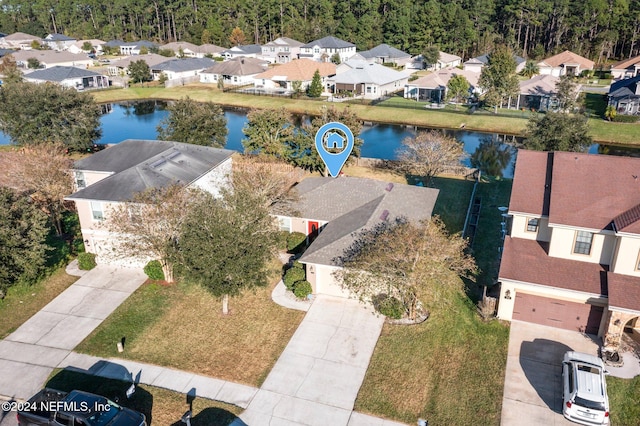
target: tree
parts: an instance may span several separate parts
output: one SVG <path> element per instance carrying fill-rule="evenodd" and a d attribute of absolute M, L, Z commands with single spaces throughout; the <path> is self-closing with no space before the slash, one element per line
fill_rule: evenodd
<path fill-rule="evenodd" d="M 573 76 L 567 75 L 562 75 L 556 84 L 556 96 L 558 100 L 560 111 L 571 112 L 575 109 L 578 103 L 579 91 L 578 85 L 575 81 Z"/>
<path fill-rule="evenodd" d="M 167 73 L 161 72 L 158 79 L 159 84 L 164 85 L 168 79 L 168 78 L 166 74 Z"/>
<path fill-rule="evenodd" d="M 178 257 L 185 280 L 200 284 L 215 296 L 222 299 L 222 312 L 227 315 L 229 297 L 240 295 L 244 289 L 267 286 L 267 266 L 277 243 L 277 232 L 274 220 L 265 207 L 265 200 L 252 190 L 234 186 L 232 190 L 228 189 L 222 191 L 222 199 L 217 199 L 208 193 L 202 193 L 190 211 L 183 225 L 179 240 Z"/>
<path fill-rule="evenodd" d="M 341 63 L 341 59 L 339 53 L 334 53 L 331 57 L 331 62 L 337 65 L 338 65 Z"/>
<path fill-rule="evenodd" d="M 292 86 L 293 92 L 295 97 L 299 97 L 302 92 L 302 82 L 299 80 L 295 80 L 293 81 L 292 82 Z"/>
<path fill-rule="evenodd" d="M 2 77 L 3 84 L 13 83 L 22 81 L 22 72 L 18 68 L 16 61 L 12 55 L 7 55 L 3 57 L 2 62 L 0 62 L 0 74 Z"/>
<path fill-rule="evenodd" d="M 122 257 L 145 258 L 149 257 L 160 262 L 166 282 L 174 282 L 174 266 L 173 262 L 180 232 L 191 204 L 191 192 L 179 184 L 175 184 L 162 188 L 153 188 L 137 194 L 129 202 L 115 204 L 106 217 L 105 224 L 109 231 L 118 235 L 118 241 L 114 248 L 116 256 Z"/>
<path fill-rule="evenodd" d="M 308 96 L 316 98 L 316 97 L 320 97 L 323 91 L 322 81 L 320 74 L 318 69 L 314 72 L 312 80 L 307 90 Z"/>
<path fill-rule="evenodd" d="M 460 75 L 454 75 L 447 84 L 447 99 L 452 99 L 456 104 L 456 110 L 457 108 L 457 103 L 461 98 L 466 100 L 469 95 L 470 84 L 464 76 Z"/>
<path fill-rule="evenodd" d="M 460 161 L 464 158 L 465 154 L 463 144 L 454 138 L 437 131 L 427 131 L 418 133 L 415 137 L 409 137 L 404 139 L 398 153 L 399 167 L 402 170 L 413 175 L 422 177 L 424 185 L 428 185 L 433 177 L 445 171 L 447 167 L 460 165 Z"/>
<path fill-rule="evenodd" d="M 197 102 L 187 97 L 169 104 L 167 108 L 169 115 L 161 121 L 157 128 L 159 139 L 221 148 L 225 145 L 227 133 L 225 113 L 220 106 L 211 102 Z"/>
<path fill-rule="evenodd" d="M 579 115 L 572 115 L 564 113 L 558 113 L 548 112 L 542 116 L 533 116 L 528 123 L 526 137 L 524 144 L 527 149 L 546 151 L 565 151 L 584 152 L 594 143 L 589 133 L 588 123 L 586 117 Z"/>
<path fill-rule="evenodd" d="M 93 47 L 90 41 L 84 41 L 81 48 L 85 52 L 91 52 L 93 51 Z"/>
<path fill-rule="evenodd" d="M 535 61 L 529 60 L 527 61 L 526 61 L 525 65 L 520 74 L 525 77 L 529 78 L 529 79 L 533 77 L 538 74 L 539 74 L 539 68 Z"/>
<path fill-rule="evenodd" d="M 278 110 L 273 109 L 257 110 L 251 110 L 247 115 L 247 123 L 243 129 L 243 132 L 246 138 L 242 140 L 243 145 L 246 152 L 259 154 L 283 159 L 287 157 L 290 143 L 295 133 L 295 128 L 291 114 L 286 109 L 282 108 Z"/>
<path fill-rule="evenodd" d="M 54 142 L 30 146 L 24 150 L 17 163 L 13 173 L 24 185 L 35 204 L 48 214 L 50 220 L 58 236 L 62 235 L 64 231 L 62 224 L 62 215 L 67 209 L 63 198 L 73 192 L 73 178 L 71 173 L 72 161 L 66 153 L 66 147 L 60 142 Z"/>
<path fill-rule="evenodd" d="M 505 46 L 497 46 L 495 50 L 489 55 L 487 64 L 483 68 L 479 80 L 479 86 L 486 90 L 484 97 L 485 102 L 490 106 L 494 106 L 496 114 L 498 106 L 510 97 L 517 95 L 519 87 L 518 79 L 515 73 L 516 69 L 516 63 L 512 51 Z"/>
<path fill-rule="evenodd" d="M 138 82 L 142 83 L 143 82 L 151 80 L 151 72 L 149 66 L 145 60 L 141 59 L 136 61 L 131 62 L 128 68 L 128 72 L 131 79 L 134 84 Z"/>
<path fill-rule="evenodd" d="M 470 157 L 472 167 L 478 168 L 484 174 L 490 176 L 499 177 L 503 177 L 503 171 L 510 162 L 512 154 L 511 149 L 508 145 L 502 144 L 498 138 L 487 137 L 483 139 L 478 147 Z"/>
<path fill-rule="evenodd" d="M 40 61 L 36 58 L 32 57 L 33 58 L 28 58 L 27 63 L 27 67 L 30 69 L 38 69 L 41 65 Z"/>
<path fill-rule="evenodd" d="M 436 46 L 432 45 L 425 48 L 422 54 L 424 62 L 428 67 L 435 66 L 439 60 L 440 54 L 440 49 Z"/>
<path fill-rule="evenodd" d="M 615 106 L 611 105 L 608 105 L 605 110 L 605 114 L 604 112 L 605 118 L 609 121 L 613 121 L 615 118 L 617 114 L 617 112 Z"/>
<path fill-rule="evenodd" d="M 21 195 L 6 187 L 0 187 L 0 299 L 2 299 L 7 289 L 18 282 L 33 283 L 43 272 L 48 248 L 45 241 L 48 232 L 46 215 L 37 208 L 26 195 Z"/>
<path fill-rule="evenodd" d="M 24 146 L 54 141 L 64 143 L 68 149 L 78 151 L 86 151 L 101 136 L 100 123 L 101 108 L 90 93 L 81 93 L 72 88 L 68 88 L 53 84 L 37 84 L 20 82 L 3 86 L 0 92 L 0 129 L 9 136 L 14 144 Z"/>
<path fill-rule="evenodd" d="M 246 41 L 246 37 L 242 29 L 236 26 L 232 31 L 230 36 L 229 37 L 229 41 L 231 42 L 232 46 L 235 46 L 244 45 Z"/>
<path fill-rule="evenodd" d="M 477 270 L 473 257 L 466 253 L 467 243 L 459 234 L 449 235 L 442 221 L 437 216 L 420 223 L 412 223 L 400 218 L 393 221 L 383 221 L 372 227 L 359 232 L 351 246 L 337 260 L 344 268 L 336 274 L 342 279 L 342 286 L 358 296 L 361 301 L 368 301 L 379 295 L 391 296 L 401 301 L 409 318 L 415 320 L 421 303 L 442 304 L 463 293 L 462 281 L 450 279 L 450 272 L 472 280 Z"/>

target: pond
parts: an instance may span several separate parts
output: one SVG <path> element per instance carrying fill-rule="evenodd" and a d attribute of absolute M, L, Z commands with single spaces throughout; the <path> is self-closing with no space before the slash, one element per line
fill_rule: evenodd
<path fill-rule="evenodd" d="M 104 113 L 101 117 L 102 136 L 98 143 L 107 144 L 118 143 L 127 139 L 157 139 L 156 128 L 162 119 L 167 117 L 166 102 L 158 101 L 142 101 L 110 104 L 102 105 Z M 392 160 L 397 158 L 397 151 L 404 138 L 414 136 L 419 129 L 408 125 L 374 124 L 365 125 L 360 135 L 364 142 L 361 151 L 362 157 Z M 521 139 L 510 136 L 460 130 L 447 130 L 447 133 L 461 141 L 464 145 L 465 152 L 471 155 L 481 146 L 483 157 L 487 162 L 495 161 L 502 151 L 512 152 L 511 145 L 504 142 L 515 143 Z M 243 151 L 242 140 L 244 136 L 242 129 L 247 121 L 247 111 L 239 109 L 225 109 L 228 133 L 226 148 L 239 151 Z M 516 155 L 506 155 L 510 158 L 503 158 L 492 166 L 496 173 L 500 172 L 507 178 L 513 177 L 513 165 Z M 621 154 L 619 150 L 594 145 L 589 149 L 590 154 L 599 152 Z M 0 132 L 0 144 L 9 144 L 9 138 Z M 462 161 L 464 165 L 470 166 L 470 157 Z M 622 155 L 637 153 L 638 149 L 632 149 L 632 153 L 626 152 Z"/>

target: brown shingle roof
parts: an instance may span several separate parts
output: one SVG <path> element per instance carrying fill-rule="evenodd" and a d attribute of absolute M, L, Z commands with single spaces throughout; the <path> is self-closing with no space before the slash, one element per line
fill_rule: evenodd
<path fill-rule="evenodd" d="M 325 77 L 336 74 L 336 66 L 332 63 L 319 62 L 306 59 L 297 59 L 285 64 L 276 66 L 256 76 L 255 79 L 271 79 L 275 76 L 285 76 L 288 81 L 308 81 L 312 80 L 314 72 L 318 70 L 321 76 Z"/>
<path fill-rule="evenodd" d="M 611 64 L 611 69 L 625 69 L 630 68 L 639 63 L 640 63 L 640 55 L 632 58 L 623 60 L 612 65 Z"/>
<path fill-rule="evenodd" d="M 520 149 L 517 154 L 511 198 L 509 208 L 511 212 L 529 213 L 535 215 L 548 215 L 548 193 L 550 189 L 550 174 L 547 169 L 552 165 L 552 154 L 545 152 L 524 150 Z"/>
<path fill-rule="evenodd" d="M 593 263 L 581 262 L 548 256 L 545 244 L 537 241 L 513 238 L 507 236 L 505 240 L 499 275 L 500 280 L 506 279 L 516 281 L 566 289 L 600 295 L 607 295 L 606 266 Z"/>
<path fill-rule="evenodd" d="M 552 67 L 557 67 L 563 64 L 579 64 L 581 68 L 586 69 L 593 69 L 595 63 L 588 59 L 574 53 L 566 49 L 565 51 L 546 59 L 541 62 Z"/>
<path fill-rule="evenodd" d="M 609 291 L 609 306 L 613 308 L 619 308 L 640 311 L 640 278 L 618 274 L 616 274 L 609 272 L 607 275 Z"/>

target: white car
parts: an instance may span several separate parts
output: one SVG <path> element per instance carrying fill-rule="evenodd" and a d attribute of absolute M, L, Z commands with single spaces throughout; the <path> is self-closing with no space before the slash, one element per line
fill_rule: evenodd
<path fill-rule="evenodd" d="M 607 372 L 601 359 L 593 355 L 571 351 L 567 351 L 564 356 L 562 368 L 563 384 L 563 413 L 564 417 L 574 422 L 586 425 L 609 425 L 609 404 L 605 376 Z"/>

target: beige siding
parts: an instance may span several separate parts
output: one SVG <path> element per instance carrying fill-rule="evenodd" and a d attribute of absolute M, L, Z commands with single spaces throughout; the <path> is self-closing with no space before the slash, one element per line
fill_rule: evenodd
<path fill-rule="evenodd" d="M 637 269 L 640 253 L 640 238 L 622 237 L 618 237 L 619 244 L 616 251 L 612 267 L 612 271 L 615 273 L 634 276 L 640 276 L 640 270 Z"/>
<path fill-rule="evenodd" d="M 333 272 L 341 268 L 324 265 L 307 264 L 307 270 L 310 276 L 310 268 L 314 268 L 316 282 L 314 290 L 318 294 L 322 294 L 348 298 L 349 296 L 349 291 L 343 290 L 340 284 L 333 275 Z"/>
<path fill-rule="evenodd" d="M 551 238 L 551 229 L 548 225 L 548 218 L 541 218 L 533 215 L 529 216 L 517 214 L 512 215 L 511 237 L 531 240 L 535 240 L 548 242 Z M 539 219 L 537 232 L 531 232 L 527 231 L 527 225 L 529 220 L 534 218 L 538 218 Z"/>
<path fill-rule="evenodd" d="M 108 172 L 102 172 L 86 171 L 78 170 L 83 172 L 85 180 L 86 186 L 88 186 L 93 184 L 99 181 L 112 175 L 112 173 Z"/>
<path fill-rule="evenodd" d="M 615 236 L 612 234 L 594 234 L 590 254 L 574 254 L 573 251 L 577 229 L 573 229 L 553 227 L 553 237 L 550 242 L 549 255 L 555 257 L 586 262 L 603 264 L 606 265 L 610 264 L 615 243 Z"/>
<path fill-rule="evenodd" d="M 292 218 L 291 223 L 291 232 L 300 232 L 305 234 L 306 236 L 307 232 L 306 220 L 299 218 Z"/>

